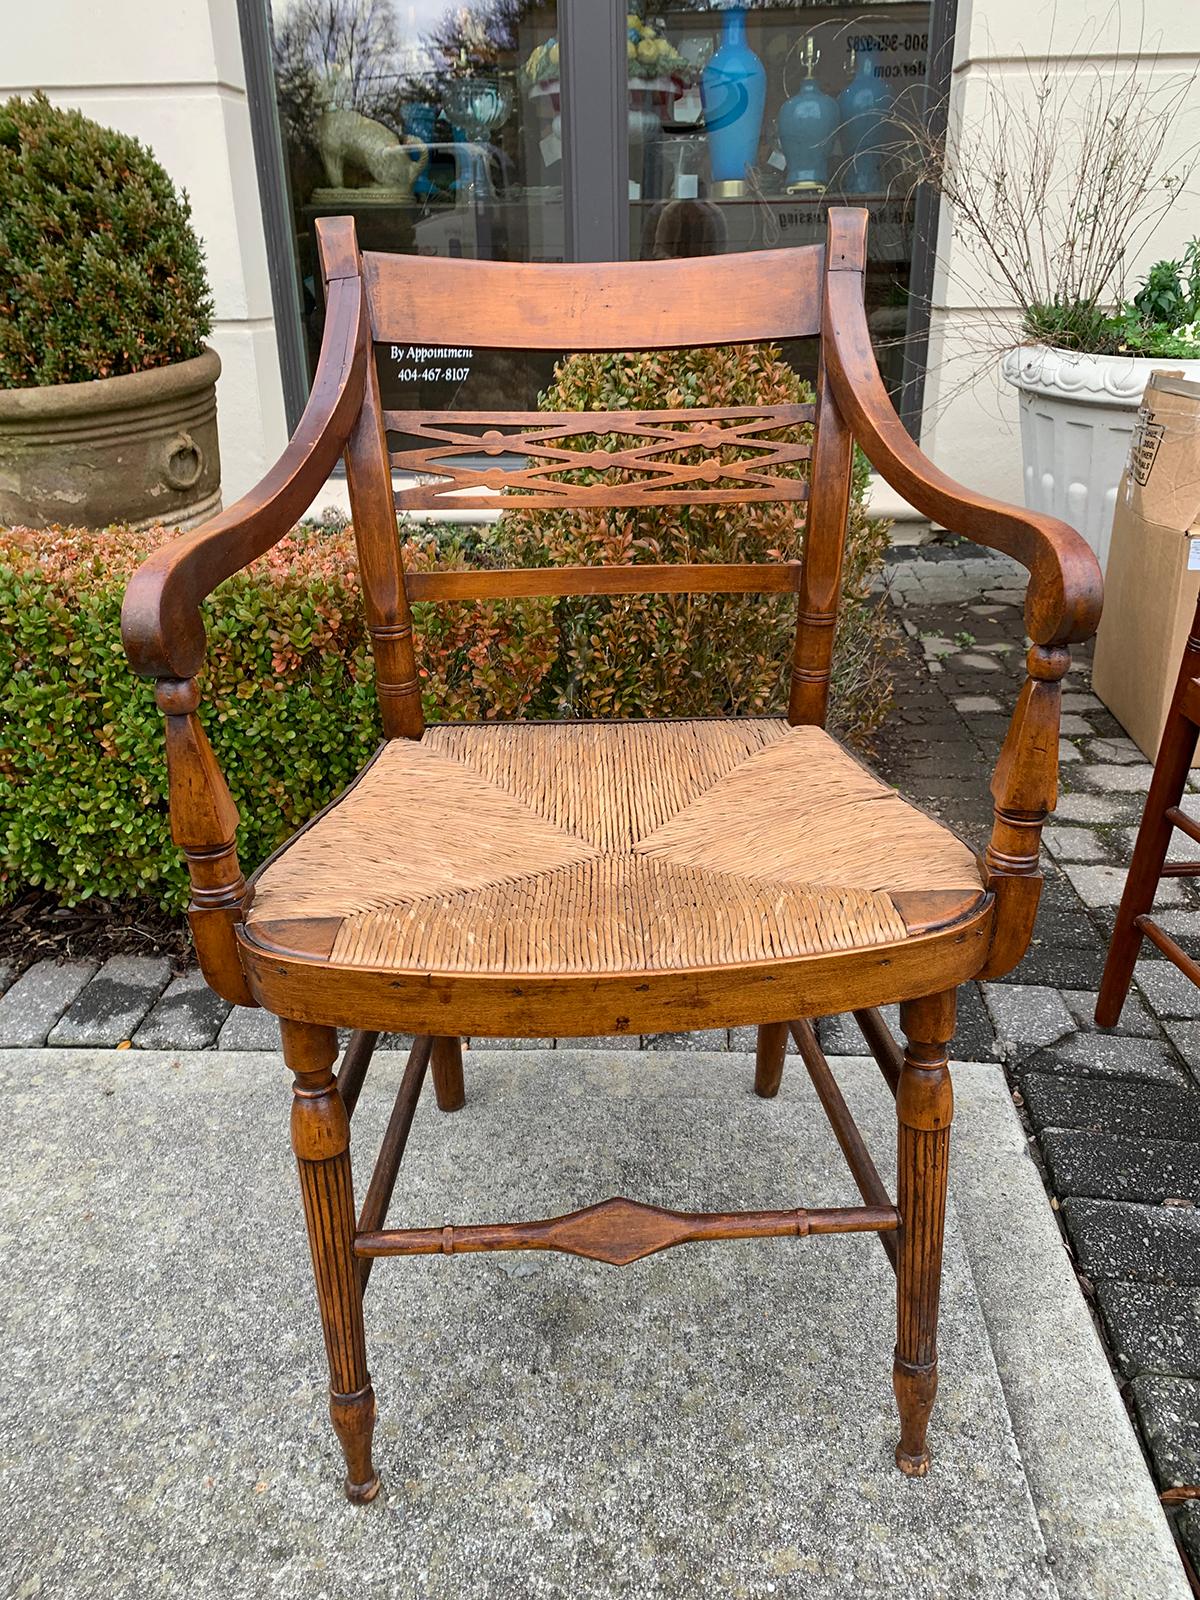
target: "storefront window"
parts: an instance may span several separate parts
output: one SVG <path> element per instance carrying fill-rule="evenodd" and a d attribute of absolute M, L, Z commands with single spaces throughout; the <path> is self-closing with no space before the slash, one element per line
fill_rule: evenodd
<path fill-rule="evenodd" d="M 556 79 L 558 20 L 555 1 L 499 0 L 471 7 L 429 0 L 271 0 L 276 92 L 284 141 L 309 373 L 319 352 L 324 313 L 313 223 L 322 216 L 352 215 L 362 249 L 424 255 L 523 261 L 563 260 L 563 169 L 559 87 Z M 535 393 L 550 371 L 546 358 L 472 352 L 443 363 L 384 348 L 377 352 L 385 405 L 482 405 L 498 386 Z M 521 65 L 532 58 L 544 64 L 545 75 L 536 85 L 522 76 Z"/>
<path fill-rule="evenodd" d="M 920 111 L 917 96 L 927 76 L 931 6 L 927 4 L 779 3 L 758 6 L 674 5 L 630 10 L 627 16 L 630 146 L 631 254 L 644 259 L 805 245 L 823 240 L 829 204 L 864 205 L 870 212 L 867 310 L 886 379 L 898 386 L 913 252 L 913 188 L 904 127 Z M 803 369 L 806 354 L 797 348 L 788 354 Z"/>
<path fill-rule="evenodd" d="M 925 102 L 933 22 L 953 0 L 822 0 L 768 0 L 746 7 L 709 0 L 631 0 L 627 7 L 597 0 L 265 0 L 270 5 L 276 96 L 283 141 L 304 340 L 311 373 L 324 318 L 313 223 L 322 216 L 350 213 L 366 250 L 521 261 L 563 261 L 573 211 L 607 183 L 613 204 L 592 211 L 615 219 L 625 202 L 620 162 L 578 130 L 563 132 L 563 82 L 573 33 L 572 72 L 611 82 L 619 127 L 621 94 L 627 98 L 629 228 L 591 253 L 644 259 L 774 248 L 821 241 L 829 204 L 863 204 L 871 213 L 867 298 L 870 323 L 888 387 L 900 389 L 914 256 L 913 165 L 905 132 Z M 533 406 L 554 358 L 544 353 L 474 351 L 452 362 L 422 362 L 399 348 L 376 352 L 386 405 L 402 408 Z M 810 378 L 813 350 L 799 345 L 785 353 Z M 583 19 L 589 24 L 586 60 L 579 56 Z"/>

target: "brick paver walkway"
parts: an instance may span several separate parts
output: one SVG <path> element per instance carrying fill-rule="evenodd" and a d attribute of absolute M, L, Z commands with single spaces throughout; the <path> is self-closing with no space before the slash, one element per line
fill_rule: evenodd
<path fill-rule="evenodd" d="M 1065 685 L 1060 802 L 1045 836 L 1046 880 L 1034 943 L 1020 968 L 1004 983 L 983 985 L 983 1003 L 1017 1100 L 1027 1116 L 1046 1180 L 1163 1493 L 1180 1503 L 1176 1531 L 1195 1565 L 1200 1561 L 1200 1446 L 1200 1086 L 1200 992 L 1150 950 L 1116 1030 L 1098 1030 L 1092 1021 L 1095 994 L 1152 768 L 1090 690 L 1090 649 L 1079 651 Z M 892 571 L 892 590 L 918 671 L 897 673 L 898 708 L 878 763 L 885 775 L 982 847 L 992 820 L 986 785 L 1024 669 L 1020 622 L 1021 571 L 1008 562 L 941 554 L 944 558 L 899 562 Z M 1158 898 L 1163 924 L 1188 943 L 1200 901 L 1192 881 L 1164 882 Z M 1184 800 L 1184 809 L 1200 817 L 1200 792 Z M 1197 847 L 1178 835 L 1176 855 L 1193 854 Z"/>

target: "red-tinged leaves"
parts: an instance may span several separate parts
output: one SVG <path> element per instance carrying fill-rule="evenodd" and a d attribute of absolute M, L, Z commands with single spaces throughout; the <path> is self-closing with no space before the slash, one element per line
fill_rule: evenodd
<path fill-rule="evenodd" d="M 0 903 L 30 884 L 45 884 L 70 902 L 89 897 L 151 896 L 167 907 L 185 903 L 186 879 L 167 827 L 162 727 L 150 686 L 132 676 L 119 649 L 119 611 L 125 584 L 136 566 L 168 533 L 114 530 L 0 530 Z M 248 571 L 223 585 L 204 608 L 210 649 L 201 683 L 202 715 L 242 817 L 238 842 L 244 867 L 252 868 L 350 781 L 380 739 L 369 640 L 363 616 L 351 530 L 295 531 Z M 419 606 L 415 617 L 426 714 L 451 720 L 522 716 L 542 689 L 558 648 L 549 602 L 524 602 L 519 607 Z M 463 565 L 457 548 L 443 559 L 429 543 L 408 547 L 413 565 Z"/>
<path fill-rule="evenodd" d="M 785 705 L 796 604 L 783 596 L 713 596 L 566 598 L 555 606 L 563 650 L 552 681 L 554 713 L 585 716 L 647 716 L 777 712 Z M 524 565 L 774 562 L 800 557 L 803 549 L 803 505 L 776 503 L 507 513 L 493 538 Z M 618 355 L 577 354 L 560 361 L 540 407 L 554 411 L 642 410 L 800 403 L 813 398 L 775 346 L 760 345 Z M 887 614 L 869 595 L 887 545 L 887 527 L 867 520 L 863 507 L 868 468 L 861 456 L 857 462 L 833 677 L 832 720 L 850 738 L 865 740 L 884 718 L 892 692 L 886 664 L 896 637 Z M 623 437 L 580 436 L 574 449 L 620 449 Z M 623 481 L 627 474 L 590 468 L 571 474 L 581 482 Z M 702 462 L 709 453 L 700 448 L 679 453 L 686 462 Z M 806 476 L 808 463 L 797 463 L 790 471 Z M 741 453 L 731 448 L 720 453 L 727 461 Z"/>

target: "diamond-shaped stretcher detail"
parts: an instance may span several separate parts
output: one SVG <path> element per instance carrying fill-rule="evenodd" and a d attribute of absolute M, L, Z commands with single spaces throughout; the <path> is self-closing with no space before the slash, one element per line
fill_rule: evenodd
<path fill-rule="evenodd" d="M 898 1229 L 900 1215 L 889 1202 L 860 1207 L 707 1213 L 675 1211 L 618 1196 L 562 1216 L 519 1223 L 448 1225 L 437 1227 L 359 1231 L 355 1239 L 355 1254 L 368 1258 L 385 1255 L 452 1254 L 518 1249 L 551 1250 L 625 1267 L 654 1253 L 685 1243 L 769 1237 L 806 1237 L 812 1234 L 873 1231 L 885 1235 Z"/>
<path fill-rule="evenodd" d="M 924 928 L 945 925 L 968 913 L 984 895 L 978 863 L 966 845 L 870 774 L 822 730 L 771 719 L 664 722 L 471 725 L 429 729 L 421 742 L 398 740 L 386 744 L 353 787 L 261 870 L 247 917 L 247 934 L 262 947 L 324 958 L 333 966 L 413 973 L 545 975 L 680 972 L 895 945 Z"/>
<path fill-rule="evenodd" d="M 693 1218 L 686 1213 L 674 1212 L 623 1197 L 613 1197 L 607 1200 L 544 1223 L 538 1243 L 541 1247 L 605 1262 L 611 1265 L 627 1265 L 673 1245 L 691 1241 L 698 1233 Z"/>

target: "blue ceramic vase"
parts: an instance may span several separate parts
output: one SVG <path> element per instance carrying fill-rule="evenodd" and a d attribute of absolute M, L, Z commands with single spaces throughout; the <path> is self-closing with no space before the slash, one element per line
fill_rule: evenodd
<path fill-rule="evenodd" d="M 701 92 L 713 185 L 745 185 L 748 171 L 756 161 L 765 108 L 766 72 L 762 62 L 747 43 L 745 11 L 739 8 L 725 12 L 721 44 L 701 74 Z"/>
<path fill-rule="evenodd" d="M 883 192 L 881 160 L 884 131 L 891 104 L 890 90 L 884 80 L 876 74 L 875 64 L 871 54 L 864 52 L 857 57 L 857 68 L 850 82 L 838 98 L 841 121 L 841 143 L 846 162 L 843 189 L 852 194 L 879 194 Z"/>
<path fill-rule="evenodd" d="M 819 191 L 828 186 L 834 138 L 840 122 L 839 107 L 833 98 L 823 92 L 813 76 L 813 62 L 810 56 L 807 76 L 799 91 L 783 104 L 777 118 L 778 137 L 787 165 L 787 192 Z"/>

